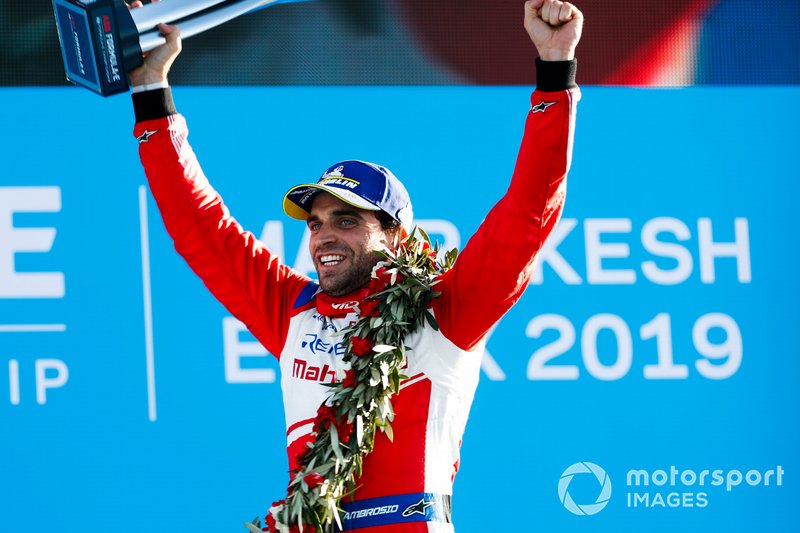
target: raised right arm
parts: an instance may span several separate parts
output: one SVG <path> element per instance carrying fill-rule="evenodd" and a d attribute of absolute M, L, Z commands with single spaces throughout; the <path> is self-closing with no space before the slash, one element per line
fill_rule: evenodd
<path fill-rule="evenodd" d="M 184 118 L 175 111 L 170 89 L 166 87 L 134 92 L 133 97 L 137 122 L 134 133 L 139 142 L 140 157 L 167 230 L 174 241 L 176 249 L 219 301 L 235 316 L 244 323 L 257 339 L 275 356 L 279 356 L 283 348 L 294 303 L 302 291 L 309 286 L 310 280 L 284 265 L 252 234 L 244 230 L 229 213 L 218 193 L 209 184 L 187 139 L 188 131 Z M 168 43 L 148 54 L 144 66 L 129 74 L 135 90 L 147 84 L 165 82 L 169 66 L 180 51 L 180 39 L 176 27 L 161 26 Z"/>

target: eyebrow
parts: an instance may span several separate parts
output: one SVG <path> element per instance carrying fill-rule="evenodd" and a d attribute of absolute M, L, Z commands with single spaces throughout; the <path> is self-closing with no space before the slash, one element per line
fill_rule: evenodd
<path fill-rule="evenodd" d="M 356 210 L 352 209 L 336 209 L 331 214 L 336 217 L 347 216 L 351 216 L 358 219 L 362 221 L 366 219 Z M 307 219 L 307 223 L 319 221 L 321 220 L 319 216 L 315 215 L 310 215 Z"/>

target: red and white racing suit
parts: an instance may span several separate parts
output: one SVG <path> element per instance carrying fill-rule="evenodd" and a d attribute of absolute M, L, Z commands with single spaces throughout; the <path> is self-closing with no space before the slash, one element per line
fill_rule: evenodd
<path fill-rule="evenodd" d="M 508 192 L 496 204 L 461 253 L 454 267 L 442 276 L 432 310 L 440 328 L 436 331 L 426 325 L 406 339 L 409 366 L 395 402 L 394 442 L 379 432 L 373 452 L 368 456 L 352 502 L 346 505 L 346 529 L 380 533 L 453 532 L 449 509 L 453 480 L 458 468 L 460 444 L 478 380 L 486 333 L 521 296 L 533 271 L 535 255 L 558 220 L 562 210 L 571 155 L 575 110 L 580 94 L 574 83 L 574 63 L 539 64 L 539 84 L 532 96 L 520 152 Z M 296 467 L 296 457 L 309 439 L 317 409 L 330 393 L 327 387 L 343 370 L 341 337 L 335 333 L 356 319 L 351 303 L 364 297 L 360 292 L 336 299 L 319 292 L 317 283 L 283 264 L 258 240 L 235 221 L 205 177 L 187 140 L 187 128 L 183 117 L 175 113 L 168 90 L 134 94 L 138 122 L 134 130 L 149 183 L 175 247 L 218 300 L 252 332 L 268 351 L 279 357 L 290 470 Z"/>

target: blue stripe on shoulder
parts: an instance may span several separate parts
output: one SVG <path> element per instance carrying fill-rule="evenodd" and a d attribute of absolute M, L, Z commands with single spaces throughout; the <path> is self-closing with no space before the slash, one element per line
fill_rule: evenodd
<path fill-rule="evenodd" d="M 296 309 L 305 305 L 312 301 L 319 287 L 318 283 L 314 281 L 309 281 L 308 283 L 302 290 L 294 302 L 293 309 Z"/>

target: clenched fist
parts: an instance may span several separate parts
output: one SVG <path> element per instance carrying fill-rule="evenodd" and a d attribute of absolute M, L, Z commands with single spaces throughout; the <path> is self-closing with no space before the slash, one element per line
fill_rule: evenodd
<path fill-rule="evenodd" d="M 572 3 L 555 0 L 528 0 L 525 4 L 525 13 L 524 26 L 537 49 L 542 60 L 549 61 L 557 61 L 570 60 L 574 58 L 575 49 L 580 39 L 583 22 L 583 15 Z"/>

